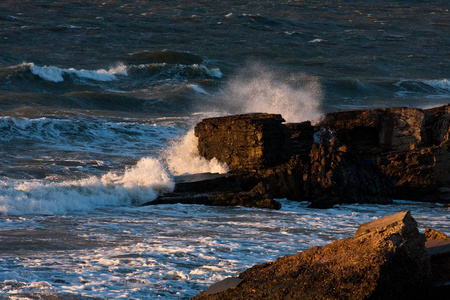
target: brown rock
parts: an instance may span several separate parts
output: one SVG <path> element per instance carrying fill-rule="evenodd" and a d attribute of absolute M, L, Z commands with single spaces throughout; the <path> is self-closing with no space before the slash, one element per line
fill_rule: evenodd
<path fill-rule="evenodd" d="M 238 286 L 243 280 L 237 277 L 229 277 L 225 279 L 210 286 L 207 290 L 202 293 L 205 295 L 210 295 L 218 293 L 229 289 Z"/>
<path fill-rule="evenodd" d="M 195 134 L 198 138 L 198 146 L 199 154 L 208 159 L 216 158 L 225 163 L 234 171 L 253 171 L 256 169 L 272 167 L 288 161 L 291 155 L 291 149 L 290 132 L 287 126 L 283 124 L 284 120 L 281 115 L 271 114 L 246 114 L 215 118 L 204 119 L 195 126 Z"/>
<path fill-rule="evenodd" d="M 450 238 L 449 236 L 439 231 L 433 229 L 427 228 L 426 228 L 424 233 L 426 240 L 427 241 L 437 239 L 445 239 Z"/>
<path fill-rule="evenodd" d="M 430 276 L 429 258 L 424 246 L 424 236 L 417 231 L 416 223 L 409 213 L 401 213 L 393 217 L 391 222 L 384 218 L 378 226 L 371 221 L 370 230 L 364 234 L 357 237 L 344 239 L 321 247 L 315 247 L 295 255 L 281 257 L 274 261 L 252 267 L 239 275 L 243 281 L 239 286 L 216 294 L 208 295 L 200 294 L 192 299 L 408 299 L 415 298 L 423 292 L 427 290 Z"/>

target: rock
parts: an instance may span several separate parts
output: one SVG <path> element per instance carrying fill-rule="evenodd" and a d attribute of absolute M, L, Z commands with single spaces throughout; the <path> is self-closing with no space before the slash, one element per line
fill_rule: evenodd
<path fill-rule="evenodd" d="M 310 170 L 305 181 L 305 198 L 311 202 L 310 207 L 319 208 L 323 208 L 330 207 L 334 204 L 343 203 L 376 203 L 385 204 L 392 203 L 390 196 L 394 190 L 394 186 L 391 180 L 379 170 L 376 164 L 372 161 L 366 158 L 350 153 L 347 147 L 339 144 L 336 140 L 332 140 L 314 144 L 310 153 Z M 326 199 L 326 205 L 324 205 Z"/>
<path fill-rule="evenodd" d="M 450 186 L 450 174 L 448 171 L 450 168 L 450 142 L 446 142 L 438 146 L 429 147 L 413 151 L 380 155 L 377 159 L 378 165 L 384 173 L 391 177 L 395 184 L 397 192 L 397 198 L 404 199 L 421 200 L 423 197 L 433 195 L 431 201 L 436 201 L 450 203 L 450 198 L 440 197 L 444 195 L 439 190 L 440 187 L 446 187 Z"/>
<path fill-rule="evenodd" d="M 195 136 L 198 137 L 198 150 L 200 155 L 208 159 L 216 158 L 221 161 L 226 163 L 233 171 L 252 171 L 263 168 L 271 167 L 288 161 L 291 155 L 291 145 L 289 128 L 283 124 L 284 120 L 281 115 L 273 114 L 246 114 L 223 117 L 204 119 L 195 126 Z"/>
<path fill-rule="evenodd" d="M 390 108 L 386 109 L 379 109 L 361 110 L 331 113 L 326 115 L 320 125 L 333 131 L 338 140 L 348 145 L 357 153 L 373 156 L 372 155 L 383 152 L 396 151 L 406 151 L 415 149 L 423 143 L 422 138 L 425 121 L 425 113 L 422 109 L 406 108 Z"/>
<path fill-rule="evenodd" d="M 403 212 L 393 216 L 373 222 L 366 226 L 362 233 L 354 237 L 337 241 L 321 247 L 315 247 L 291 256 L 284 256 L 274 261 L 255 266 L 241 273 L 238 277 L 243 280 L 237 287 L 214 294 L 207 295 L 201 293 L 192 299 L 416 299 L 420 295 L 424 295 L 428 291 L 430 276 L 430 266 L 429 257 L 424 246 L 424 236 L 418 232 L 415 221 L 408 212 Z"/>
<path fill-rule="evenodd" d="M 198 204 L 212 206 L 233 206 L 252 207 L 270 209 L 280 209 L 281 205 L 279 202 L 273 199 L 263 184 L 262 182 L 248 192 L 224 191 L 219 192 L 214 189 L 209 192 L 203 192 L 193 189 L 192 187 L 187 189 L 185 188 L 183 192 L 168 193 L 160 196 L 155 200 L 143 204 L 143 206 L 163 204 Z M 196 183 L 195 188 L 202 187 L 207 184 L 200 181 Z M 225 176 L 220 178 L 230 178 Z"/>
<path fill-rule="evenodd" d="M 227 192 L 237 192 L 242 191 L 241 183 L 236 175 L 227 173 L 226 174 L 208 173 L 201 173 L 199 174 L 194 174 L 175 176 L 175 193 L 190 193 Z"/>
<path fill-rule="evenodd" d="M 449 236 L 439 231 L 433 229 L 427 228 L 426 228 L 424 233 L 426 240 L 426 241 L 438 239 L 445 239 L 450 238 Z"/>
<path fill-rule="evenodd" d="M 210 295 L 218 293 L 229 289 L 238 286 L 243 280 L 237 277 L 229 277 L 225 279 L 210 286 L 207 290 L 202 293 L 205 295 Z"/>
<path fill-rule="evenodd" d="M 437 239 L 430 239 L 426 241 L 425 245 L 431 258 L 431 262 L 432 278 L 433 286 L 430 291 L 428 295 L 429 299 L 447 299 L 450 292 L 450 238 L 444 238 L 445 234 L 436 231 L 432 231 L 428 238 L 437 237 Z"/>
<path fill-rule="evenodd" d="M 311 125 L 310 121 L 299 123 L 287 123 L 286 126 L 291 130 L 291 135 L 292 151 L 294 155 L 299 154 L 304 154 L 308 155 L 308 154 L 311 149 L 311 147 L 314 143 L 314 135 L 317 130 L 315 126 Z"/>

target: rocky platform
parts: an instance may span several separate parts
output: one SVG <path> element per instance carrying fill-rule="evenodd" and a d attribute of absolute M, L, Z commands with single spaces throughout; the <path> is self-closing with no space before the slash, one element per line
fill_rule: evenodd
<path fill-rule="evenodd" d="M 450 273 L 448 269 L 450 258 L 450 250 L 444 245 L 450 245 L 449 239 L 444 235 L 435 232 L 426 234 L 428 239 L 426 247 L 424 234 L 419 233 L 416 222 L 409 212 L 402 212 L 361 225 L 354 236 L 319 247 L 315 247 L 291 256 L 285 256 L 271 262 L 255 266 L 245 271 L 235 278 L 229 278 L 213 285 L 207 290 L 194 297 L 195 300 L 206 299 L 447 299 L 450 286 Z M 433 243 L 441 246 L 432 246 Z"/>

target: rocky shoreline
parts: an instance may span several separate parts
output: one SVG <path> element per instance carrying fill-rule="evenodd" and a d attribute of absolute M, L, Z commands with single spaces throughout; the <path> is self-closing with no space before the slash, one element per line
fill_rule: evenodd
<path fill-rule="evenodd" d="M 447 299 L 450 292 L 450 238 L 442 233 L 428 229 L 424 235 L 418 232 L 416 222 L 409 212 L 401 212 L 361 225 L 353 237 L 336 241 L 321 247 L 317 246 L 291 256 L 284 256 L 272 262 L 257 265 L 241 273 L 238 277 L 228 278 L 211 286 L 207 290 L 192 298 L 197 300 L 216 299 Z"/>
<path fill-rule="evenodd" d="M 185 203 L 226 206 L 235 205 L 276 209 L 281 206 L 272 198 L 284 198 L 297 201 L 310 201 L 310 208 L 329 208 L 341 203 L 367 203 L 388 204 L 397 199 L 450 203 L 450 143 L 449 139 L 450 125 L 450 104 L 430 109 L 404 108 L 387 108 L 349 111 L 330 113 L 315 125 L 308 121 L 300 123 L 286 123 L 281 115 L 258 113 L 203 119 L 195 128 L 199 155 L 207 159 L 216 159 L 230 166 L 230 174 L 206 174 L 178 177 L 174 193 L 163 195 L 146 205 L 166 203 Z"/>
<path fill-rule="evenodd" d="M 365 203 L 390 204 L 395 199 L 450 203 L 450 104 L 430 109 L 398 108 L 372 109 L 329 113 L 319 122 L 286 123 L 281 115 L 260 113 L 204 119 L 195 128 L 199 155 L 207 159 L 216 159 L 227 164 L 231 168 L 228 174 L 200 174 L 177 176 L 175 192 L 161 196 L 146 205 L 182 203 L 218 206 L 237 206 L 279 209 L 282 205 L 273 198 L 285 198 L 296 201 L 310 201 L 309 208 L 329 208 L 342 203 Z M 424 235 L 418 232 L 416 222 L 409 212 L 401 212 L 360 226 L 354 237 L 337 241 L 321 247 L 315 247 L 291 256 L 282 257 L 273 262 L 255 266 L 234 277 L 217 283 L 192 299 L 445 299 L 450 292 L 450 238 L 442 233 L 427 229 Z"/>

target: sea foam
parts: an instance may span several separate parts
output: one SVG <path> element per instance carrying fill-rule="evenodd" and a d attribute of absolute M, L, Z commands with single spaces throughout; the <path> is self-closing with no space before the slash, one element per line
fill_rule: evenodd
<path fill-rule="evenodd" d="M 59 182 L 50 182 L 41 180 L 16 182 L 3 182 L 0 188 L 0 214 L 11 215 L 35 214 L 48 215 L 63 215 L 69 213 L 86 212 L 105 207 L 141 204 L 155 199 L 159 193 L 172 191 L 174 187 L 174 182 L 171 176 L 160 162 L 153 158 L 143 158 L 134 166 L 125 170 L 122 174 L 110 172 L 100 177 L 92 176 L 88 178 L 74 181 Z"/>
<path fill-rule="evenodd" d="M 175 175 L 190 174 L 210 172 L 213 173 L 226 173 L 230 170 L 227 165 L 218 161 L 216 158 L 209 160 L 199 156 L 197 149 L 198 139 L 195 137 L 193 129 L 186 134 L 186 135 L 179 139 L 172 142 L 171 146 L 166 149 L 163 154 L 168 165 L 170 171 Z"/>

